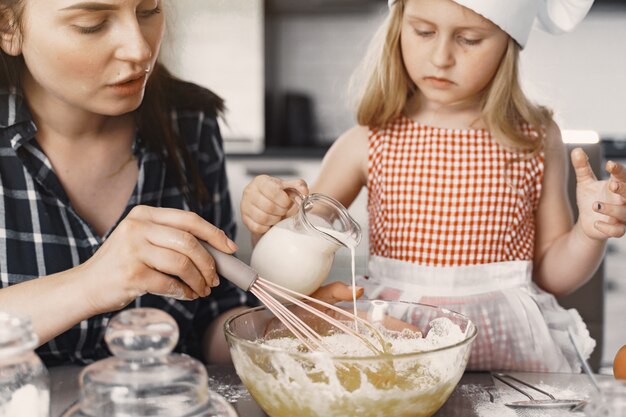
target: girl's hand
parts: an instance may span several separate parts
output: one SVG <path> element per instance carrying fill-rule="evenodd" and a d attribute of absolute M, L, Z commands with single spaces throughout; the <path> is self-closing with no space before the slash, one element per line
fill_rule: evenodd
<path fill-rule="evenodd" d="M 353 302 L 353 287 L 339 281 L 322 286 L 309 296 L 329 304 L 335 304 L 339 302 L 346 301 Z M 358 299 L 363 295 L 364 291 L 362 287 L 356 287 L 356 298 Z"/>
<path fill-rule="evenodd" d="M 576 175 L 577 186 L 576 191 L 579 214 L 578 222 L 587 237 L 597 240 L 604 240 L 611 237 L 622 237 L 626 230 L 626 170 L 623 165 L 610 161 L 606 163 L 606 169 L 610 176 L 609 180 L 599 181 L 595 176 L 588 161 L 587 155 L 582 149 L 577 148 L 572 151 L 571 156 Z"/>
<path fill-rule="evenodd" d="M 173 209 L 136 206 L 116 228 L 91 259 L 78 267 L 86 280 L 86 297 L 94 310 L 94 314 L 121 309 L 141 295 L 148 293 L 167 296 L 182 300 L 190 300 L 209 295 L 212 287 L 218 286 L 219 282 L 213 258 L 201 245 L 199 240 L 203 240 L 218 249 L 227 253 L 232 253 L 238 248 L 223 232 L 194 213 Z"/>
<path fill-rule="evenodd" d="M 259 236 L 267 232 L 269 228 L 284 218 L 292 207 L 294 203 L 290 196 L 285 192 L 285 188 L 294 188 L 304 195 L 308 195 L 309 191 L 306 182 L 302 179 L 287 181 L 265 175 L 255 177 L 244 189 L 240 207 L 243 222 L 253 235 Z"/>

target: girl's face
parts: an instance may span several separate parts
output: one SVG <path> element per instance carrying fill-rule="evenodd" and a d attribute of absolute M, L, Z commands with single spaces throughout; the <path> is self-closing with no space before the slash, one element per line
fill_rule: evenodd
<path fill-rule="evenodd" d="M 164 18 L 161 12 L 162 0 L 25 0 L 20 29 L 21 38 L 8 45 L 4 40 L 2 45 L 5 52 L 15 55 L 22 54 L 28 69 L 25 81 L 33 98 L 52 99 L 60 104 L 104 115 L 120 115 L 135 110 L 141 103 L 149 73 L 155 64 L 164 32 Z"/>
<path fill-rule="evenodd" d="M 433 104 L 446 105 L 475 101 L 494 77 L 507 46 L 509 36 L 493 23 L 474 12 L 450 0 L 406 0 L 401 32 L 401 47 L 405 67 L 412 81 L 417 85 L 422 99 Z"/>

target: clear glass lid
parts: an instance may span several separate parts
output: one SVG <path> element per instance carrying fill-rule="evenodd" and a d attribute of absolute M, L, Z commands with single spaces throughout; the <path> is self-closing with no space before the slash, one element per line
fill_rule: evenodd
<path fill-rule="evenodd" d="M 179 338 L 178 326 L 173 318 L 161 310 L 149 308 L 140 308 L 123 311 L 110 321 L 105 334 L 105 340 L 110 350 L 115 356 L 95 363 L 87 367 L 80 375 L 80 415 L 95 417 L 149 416 L 154 417 L 172 417 L 213 415 L 226 416 L 231 414 L 206 414 L 202 412 L 209 406 L 210 393 L 208 387 L 208 378 L 205 367 L 198 361 L 190 357 L 171 353 Z"/>
<path fill-rule="evenodd" d="M 17 355 L 35 348 L 38 342 L 37 336 L 34 334 L 31 320 L 28 318 L 9 314 L 4 312 L 0 312 L 0 359 L 11 356 Z"/>

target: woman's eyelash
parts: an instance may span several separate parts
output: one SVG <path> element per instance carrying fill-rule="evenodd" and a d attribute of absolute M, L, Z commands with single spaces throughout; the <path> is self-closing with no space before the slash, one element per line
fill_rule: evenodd
<path fill-rule="evenodd" d="M 80 33 L 85 34 L 92 34 L 97 32 L 103 28 L 106 22 L 106 21 L 103 22 L 95 26 L 86 27 L 80 26 L 76 26 L 76 27 Z"/>
<path fill-rule="evenodd" d="M 97 25 L 88 27 L 80 26 L 76 26 L 79 32 L 83 34 L 92 34 L 97 32 L 103 28 L 107 21 L 103 21 L 103 22 Z M 141 17 L 149 17 L 161 13 L 161 7 L 157 7 L 150 10 L 138 12 Z"/>
<path fill-rule="evenodd" d="M 140 12 L 141 16 L 147 17 L 161 13 L 161 8 L 162 7 L 158 6 L 153 9 L 145 11 Z"/>

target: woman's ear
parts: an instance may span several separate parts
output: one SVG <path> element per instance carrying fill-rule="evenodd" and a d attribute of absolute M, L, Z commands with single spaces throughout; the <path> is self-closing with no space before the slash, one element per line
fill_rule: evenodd
<path fill-rule="evenodd" d="M 17 56 L 21 54 L 22 48 L 21 49 L 22 41 L 21 31 L 13 13 L 5 9 L 6 10 L 0 10 L 0 48 L 7 54 L 13 56 Z"/>

